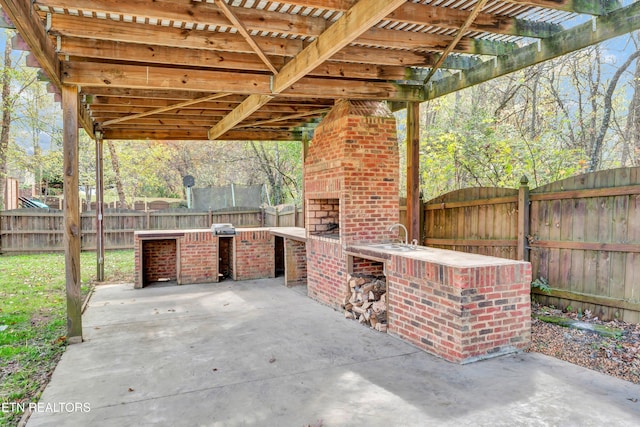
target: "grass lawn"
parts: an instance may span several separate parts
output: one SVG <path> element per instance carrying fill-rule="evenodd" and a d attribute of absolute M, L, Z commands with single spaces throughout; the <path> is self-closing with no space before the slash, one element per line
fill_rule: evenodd
<path fill-rule="evenodd" d="M 0 404 L 5 406 L 17 403 L 37 402 L 43 385 L 47 382 L 66 346 L 66 324 L 65 263 L 63 253 L 30 255 L 0 256 Z M 105 278 L 111 282 L 133 282 L 133 250 L 121 251 L 108 251 L 105 256 Z M 87 296 L 96 278 L 96 255 L 92 252 L 82 252 L 81 257 L 82 298 Z M 0 409 L 0 425 L 16 425 L 22 414 Z"/>

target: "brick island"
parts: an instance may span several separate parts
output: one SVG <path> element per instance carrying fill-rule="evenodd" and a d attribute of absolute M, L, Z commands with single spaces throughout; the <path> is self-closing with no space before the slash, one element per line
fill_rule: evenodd
<path fill-rule="evenodd" d="M 236 230 L 236 236 L 215 236 L 210 229 L 135 231 L 134 236 L 135 278 L 134 288 L 141 288 L 150 283 L 160 281 L 175 281 L 178 285 L 199 283 L 218 282 L 221 277 L 227 277 L 236 280 L 248 280 L 275 276 L 274 236 L 268 228 L 245 228 Z"/>

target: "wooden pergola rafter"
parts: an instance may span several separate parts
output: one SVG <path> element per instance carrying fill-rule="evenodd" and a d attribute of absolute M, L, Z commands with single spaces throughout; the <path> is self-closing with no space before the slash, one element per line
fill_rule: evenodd
<path fill-rule="evenodd" d="M 388 101 L 394 109 L 408 107 L 408 215 L 411 237 L 419 238 L 416 217 L 418 213 L 418 119 L 419 103 L 498 77 L 640 28 L 640 2 L 623 6 L 620 0 L 466 0 L 439 3 L 428 0 L 285 0 L 281 1 L 191 0 L 0 0 L 8 19 L 4 25 L 15 27 L 53 87 L 62 95 L 65 118 L 65 187 L 77 186 L 76 128 L 80 124 L 96 141 L 100 151 L 103 139 L 248 140 L 301 141 L 339 98 Z M 76 266 L 79 222 L 73 192 L 65 193 L 67 225 L 67 264 Z M 73 304 L 80 283 L 74 268 L 68 268 L 68 286 Z M 70 319 L 70 336 L 77 334 L 79 318 Z M 101 172 L 101 153 L 96 154 Z"/>

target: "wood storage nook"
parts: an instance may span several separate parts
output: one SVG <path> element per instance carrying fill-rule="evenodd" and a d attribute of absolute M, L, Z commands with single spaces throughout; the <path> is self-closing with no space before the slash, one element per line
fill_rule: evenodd
<path fill-rule="evenodd" d="M 356 320 L 360 323 L 382 332 L 386 332 L 388 323 L 387 314 L 387 297 L 388 287 L 383 260 L 362 258 L 348 254 L 347 265 L 348 272 L 342 304 L 345 318 Z"/>

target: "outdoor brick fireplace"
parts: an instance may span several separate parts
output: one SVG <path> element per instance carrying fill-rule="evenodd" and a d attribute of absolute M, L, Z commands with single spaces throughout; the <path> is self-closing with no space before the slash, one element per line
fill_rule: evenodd
<path fill-rule="evenodd" d="M 347 270 L 345 249 L 348 245 L 387 242 L 392 236 L 388 229 L 390 225 L 398 222 L 399 215 L 398 186 L 399 161 L 395 119 L 383 102 L 339 101 L 316 129 L 305 163 L 305 193 L 307 234 L 308 290 L 311 297 L 331 306 L 337 306 L 343 295 Z"/>
<path fill-rule="evenodd" d="M 398 237 L 397 231 L 389 232 L 389 226 L 399 222 L 398 190 L 399 166 L 395 119 L 383 105 L 373 102 L 339 101 L 317 128 L 305 162 L 305 181 L 307 268 L 308 293 L 310 297 L 337 309 L 344 309 L 347 318 L 363 315 L 370 305 L 380 306 L 378 311 L 388 310 L 387 323 L 384 328 L 377 328 L 398 336 L 431 353 L 457 363 L 464 363 L 511 352 L 528 347 L 530 339 L 530 297 L 531 267 L 529 263 L 423 247 L 402 252 L 384 249 L 385 245 L 371 246 L 390 242 Z M 354 277 L 372 276 L 386 284 L 385 296 L 375 295 L 375 301 L 368 301 L 366 310 L 356 299 L 360 292 L 355 287 Z"/>

